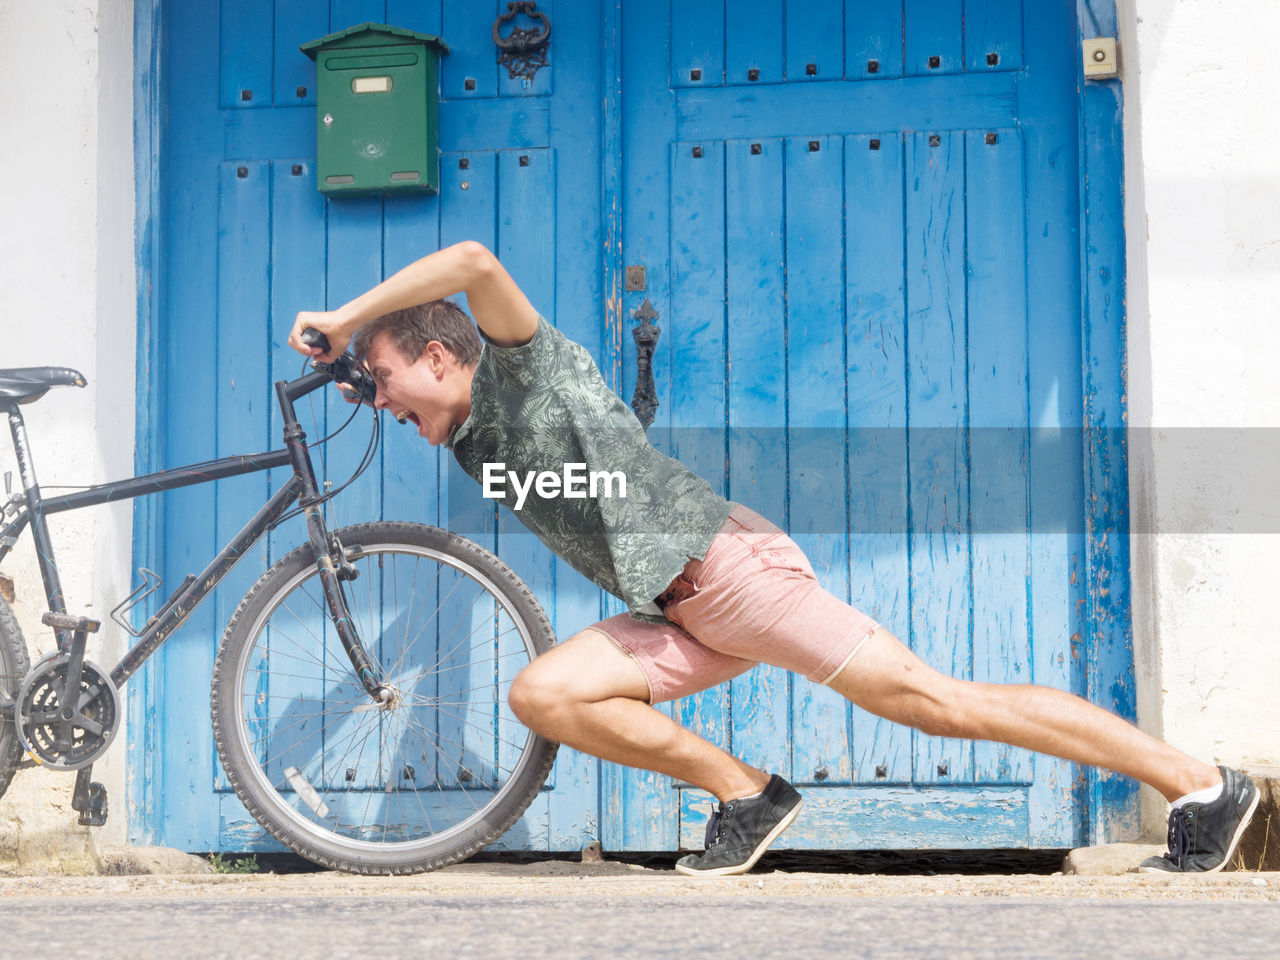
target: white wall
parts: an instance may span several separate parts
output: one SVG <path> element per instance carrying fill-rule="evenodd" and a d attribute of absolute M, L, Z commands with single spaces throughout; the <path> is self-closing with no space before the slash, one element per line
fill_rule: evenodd
<path fill-rule="evenodd" d="M 1121 50 L 1126 102 L 1129 364 L 1128 398 L 1131 433 L 1131 502 L 1136 533 L 1133 540 L 1135 637 L 1140 682 L 1139 713 L 1143 724 L 1179 747 L 1207 760 L 1254 768 L 1280 764 L 1280 641 L 1276 604 L 1280 596 L 1280 536 L 1259 533 L 1268 512 L 1272 527 L 1280 515 L 1280 470 L 1274 437 L 1246 436 L 1230 428 L 1280 426 L 1280 123 L 1274 106 L 1280 96 L 1280 61 L 1274 43 L 1280 32 L 1280 5 L 1271 0 L 1120 0 Z M 1144 809 L 1148 828 L 1163 824 L 1163 806 L 1149 797 Z"/>
<path fill-rule="evenodd" d="M 0 57 L 7 82 L 0 84 L 0 111 L 5 147 L 0 153 L 0 262 L 5 282 L 0 283 L 0 366 L 53 365 L 77 367 L 88 378 L 89 389 L 57 388 L 40 401 L 22 408 L 32 435 L 32 451 L 41 485 L 94 483 L 129 475 L 134 455 L 135 323 L 132 0 L 0 0 Z M 50 523 L 69 611 L 101 618 L 130 588 L 131 527 L 129 504 L 58 515 Z M 75 828 L 68 801 L 72 775 L 21 770 L 0 806 L 0 862 L 47 860 L 46 869 L 82 870 L 88 859 L 87 828 Z M 28 536 L 5 562 L 2 571 L 16 582 L 15 609 L 33 659 L 53 648 L 53 634 L 38 621 L 45 600 Z M 126 821 L 123 728 L 106 762 L 94 766 L 94 777 L 107 783 L 114 812 L 99 841 L 122 843 Z M 124 650 L 119 630 L 110 621 L 89 645 L 89 657 L 109 670 Z M 20 489 L 6 422 L 0 432 L 0 457 Z"/>

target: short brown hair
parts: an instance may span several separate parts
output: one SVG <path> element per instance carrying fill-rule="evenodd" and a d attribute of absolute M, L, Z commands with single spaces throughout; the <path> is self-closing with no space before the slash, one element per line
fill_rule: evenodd
<path fill-rule="evenodd" d="M 448 300 L 437 300 L 389 313 L 375 319 L 357 330 L 351 341 L 352 351 L 362 361 L 376 336 L 384 333 L 389 336 L 394 347 L 408 363 L 414 363 L 423 355 L 429 342 L 438 341 L 452 352 L 462 366 L 473 366 L 478 362 L 481 351 L 481 342 L 474 323 L 458 305 Z"/>

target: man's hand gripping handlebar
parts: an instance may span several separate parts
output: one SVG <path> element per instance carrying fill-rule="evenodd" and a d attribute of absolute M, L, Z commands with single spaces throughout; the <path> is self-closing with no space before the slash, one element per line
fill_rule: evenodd
<path fill-rule="evenodd" d="M 351 353 L 347 352 L 336 357 L 333 362 L 327 363 L 313 359 L 312 364 L 316 369 L 329 374 L 338 385 L 344 396 L 351 403 L 359 402 L 373 407 L 376 394 L 376 384 L 360 362 Z M 329 352 L 330 344 L 325 334 L 314 328 L 306 328 L 300 337 L 308 347 L 317 347 L 324 353 Z"/>

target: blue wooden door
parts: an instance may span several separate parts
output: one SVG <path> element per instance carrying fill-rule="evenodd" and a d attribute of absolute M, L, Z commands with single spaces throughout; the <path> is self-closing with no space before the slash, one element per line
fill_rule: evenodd
<path fill-rule="evenodd" d="M 724 491 L 788 529 L 807 551 L 826 589 L 881 620 L 930 664 L 955 677 L 1081 689 L 1080 631 L 1083 468 L 1077 432 L 1082 402 L 1077 139 L 1077 33 L 1073 5 L 997 0 L 762 0 L 669 5 L 665 18 L 651 6 L 623 5 L 623 261 L 646 267 L 647 290 L 625 294 L 626 311 L 650 299 L 663 331 L 655 364 L 661 406 L 651 435 Z M 865 714 L 830 691 L 776 668 L 762 666 L 723 686 L 673 705 L 674 716 L 757 766 L 784 774 L 801 787 L 809 802 L 785 842 L 800 848 L 1049 847 L 1078 843 L 1082 822 L 1070 764 L 1008 747 L 925 736 Z M 698 847 L 709 804 L 706 793 L 649 774 L 611 770 L 605 848 Z"/>
<path fill-rule="evenodd" d="M 477 239 L 495 250 L 541 311 L 598 356 L 602 348 L 601 224 L 599 127 L 600 11 L 594 0 L 539 3 L 555 24 L 552 63 L 526 83 L 498 66 L 491 30 L 506 3 L 465 0 L 223 0 L 219 3 L 167 3 L 167 78 L 162 92 L 169 120 L 160 167 L 165 214 L 160 249 L 161 293 L 151 376 L 157 395 L 152 460 L 159 466 L 280 447 L 280 427 L 269 384 L 299 374 L 302 360 L 284 344 L 295 311 L 337 306 L 420 256 L 462 239 Z M 324 200 L 315 184 L 315 65 L 297 50 L 301 43 L 368 20 L 442 36 L 451 48 L 441 65 L 441 189 L 439 195 Z M 207 684 L 220 634 L 246 589 L 272 561 L 306 538 L 300 523 L 280 528 L 240 565 L 142 675 L 133 738 L 134 836 L 191 850 L 271 848 L 272 843 L 230 791 L 212 747 Z M 478 487 L 446 457 L 389 421 L 380 454 L 366 474 L 334 502 L 329 521 L 340 525 L 385 517 L 448 525 L 496 550 L 531 585 L 562 636 L 606 615 L 601 593 L 480 496 Z M 277 472 L 167 494 L 155 512 L 154 564 L 170 585 L 203 565 L 281 480 Z M 598 836 L 597 761 L 564 750 L 545 792 L 505 840 L 512 848 L 575 849 Z M 368 442 L 363 417 L 323 449 L 326 477 L 338 484 L 349 478 Z M 311 439 L 338 427 L 350 409 L 332 396 L 300 411 Z"/>
<path fill-rule="evenodd" d="M 630 313 L 648 296 L 664 329 L 655 361 L 660 408 L 650 436 L 727 492 L 792 530 L 830 591 L 873 613 L 937 667 L 959 676 L 1084 688 L 1082 552 L 1081 347 L 1075 15 L 1066 5 L 997 0 L 601 4 L 598 0 L 543 0 L 554 26 L 549 65 L 526 85 L 498 67 L 490 32 L 503 0 L 357 0 L 160 4 L 169 70 L 156 84 L 168 118 L 159 160 L 158 287 L 149 376 L 155 416 L 147 443 L 154 468 L 280 446 L 269 383 L 301 367 L 283 342 L 296 309 L 338 305 L 422 254 L 467 237 L 490 244 L 544 313 L 588 349 L 625 397 L 636 380 Z M 1083 819 L 1070 765 L 1000 747 L 926 738 L 862 714 L 809 682 L 763 666 L 724 687 L 668 707 L 683 723 L 802 785 L 810 801 L 787 841 L 813 848 L 1060 846 L 1076 842 Z M 441 194 L 325 201 L 315 189 L 314 68 L 297 44 L 367 20 L 439 35 L 451 46 L 441 65 Z M 251 581 L 304 536 L 298 525 L 276 530 L 133 682 L 133 836 L 192 850 L 271 847 L 226 785 L 209 734 L 207 680 L 222 629 Z M 447 457 L 389 422 L 379 459 L 334 505 L 335 524 L 385 517 L 443 524 L 490 545 L 530 583 L 562 637 L 621 608 L 480 498 Z M 509 848 L 571 850 L 599 837 L 608 849 L 663 850 L 699 845 L 706 798 L 663 777 L 611 767 L 564 749 L 547 789 L 505 841 Z M 139 561 L 160 569 L 171 586 L 204 564 L 280 479 L 259 476 L 166 494 L 139 532 Z M 327 477 L 344 482 L 362 453 L 368 433 L 350 428 L 325 448 Z M 306 412 L 312 437 L 335 427 L 349 410 L 331 399 Z M 622 292 L 621 266 L 646 265 L 646 290 Z"/>

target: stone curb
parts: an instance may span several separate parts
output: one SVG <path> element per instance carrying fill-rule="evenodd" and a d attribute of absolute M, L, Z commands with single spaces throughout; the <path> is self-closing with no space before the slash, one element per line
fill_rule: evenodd
<path fill-rule="evenodd" d="M 134 846 L 130 847 L 104 847 L 97 850 L 97 874 L 103 876 L 180 875 L 208 875 L 216 872 L 211 863 L 204 859 L 172 848 L 152 846 Z"/>
<path fill-rule="evenodd" d="M 1161 855 L 1167 851 L 1166 845 L 1161 843 L 1129 842 L 1120 842 L 1075 849 L 1064 857 L 1062 869 L 1063 874 L 1089 877 L 1116 876 L 1136 871 L 1139 864 L 1148 857 Z"/>

